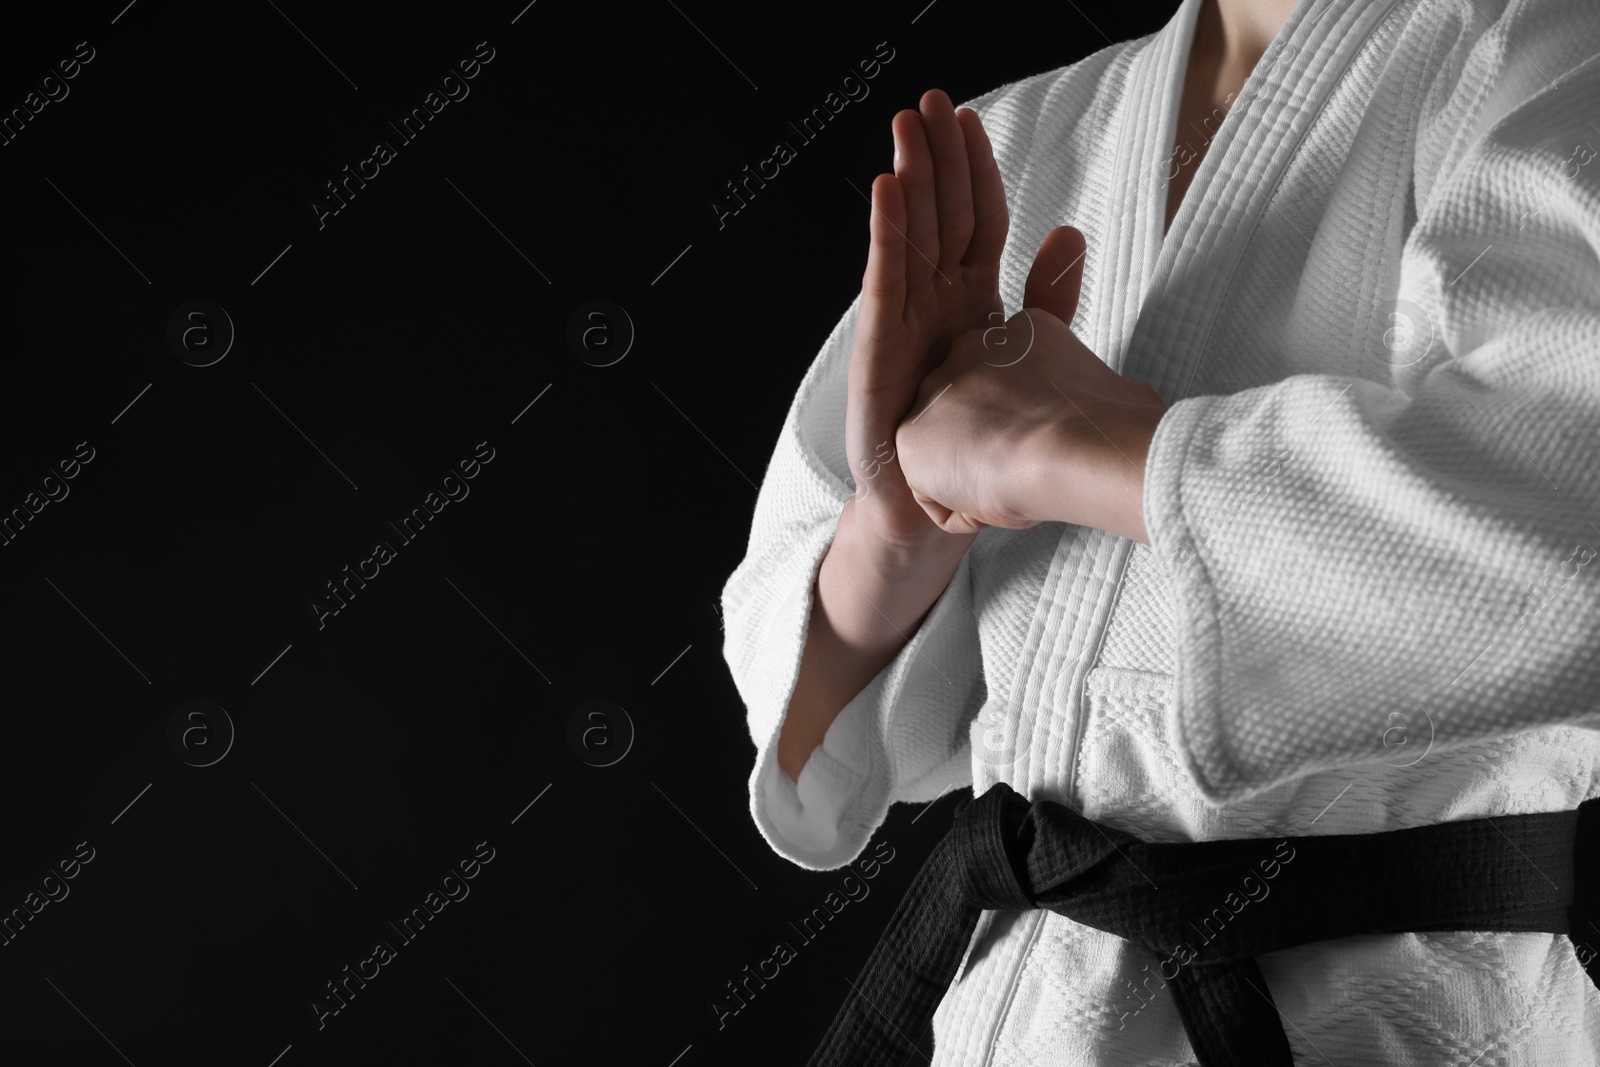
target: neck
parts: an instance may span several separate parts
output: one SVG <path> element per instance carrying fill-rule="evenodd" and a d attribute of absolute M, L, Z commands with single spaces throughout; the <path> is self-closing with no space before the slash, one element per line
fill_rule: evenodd
<path fill-rule="evenodd" d="M 1196 33 L 1206 38 L 1210 52 L 1219 57 L 1222 67 L 1247 72 L 1252 70 L 1298 5 L 1299 0 L 1203 0 Z"/>

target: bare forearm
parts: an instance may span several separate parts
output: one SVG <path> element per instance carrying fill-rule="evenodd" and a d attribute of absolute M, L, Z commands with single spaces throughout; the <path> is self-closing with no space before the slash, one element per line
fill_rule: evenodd
<path fill-rule="evenodd" d="M 1035 521 L 1062 522 L 1101 529 L 1148 545 L 1151 539 L 1142 515 L 1145 469 L 1155 431 L 1168 406 L 1157 397 L 1151 402 L 1094 402 L 1085 397 L 1046 432 L 1032 438 L 1023 459 L 1012 467 L 1026 473 L 1025 501 L 1019 509 Z"/>
<path fill-rule="evenodd" d="M 894 552 L 854 527 L 854 497 L 843 508 L 835 535 L 818 571 L 812 610 L 798 677 L 778 743 L 778 766 L 796 782 L 805 764 L 843 708 L 904 649 L 950 581 L 972 539 L 963 536 L 918 553 Z"/>

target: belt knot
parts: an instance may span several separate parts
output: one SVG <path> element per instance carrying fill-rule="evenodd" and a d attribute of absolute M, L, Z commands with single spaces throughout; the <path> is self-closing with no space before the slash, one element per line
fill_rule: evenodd
<path fill-rule="evenodd" d="M 951 851 L 951 860 L 961 876 L 964 896 L 969 904 L 987 910 L 1028 910 L 1037 906 L 1026 862 L 1032 843 L 1031 805 L 1006 783 L 998 782 L 982 795 L 962 802 L 956 812 L 954 829 L 944 840 Z"/>

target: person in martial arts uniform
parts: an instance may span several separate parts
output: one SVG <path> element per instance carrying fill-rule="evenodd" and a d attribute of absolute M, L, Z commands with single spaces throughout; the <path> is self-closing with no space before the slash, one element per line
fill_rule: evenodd
<path fill-rule="evenodd" d="M 940 92 L 895 117 L 896 171 L 875 181 L 865 284 L 799 383 L 761 486 L 745 556 L 722 590 L 726 653 L 756 748 L 750 812 L 771 848 L 808 870 L 835 869 L 857 857 L 894 802 L 926 802 L 963 785 L 981 795 L 998 781 L 1154 843 L 1372 833 L 1465 819 L 1574 809 L 1600 785 L 1600 190 L 1600 7 L 1580 0 L 1184 0 L 1163 30 L 984 94 L 958 113 Z M 1573 934 L 1435 932 L 1340 938 L 1271 953 L 1259 959 L 1297 1063 L 1600 1064 L 1600 995 L 1585 973 Z M 1150 955 L 1110 934 L 1037 909 L 985 912 L 934 1019 L 934 1065 L 1189 1064 L 1193 1053 Z"/>

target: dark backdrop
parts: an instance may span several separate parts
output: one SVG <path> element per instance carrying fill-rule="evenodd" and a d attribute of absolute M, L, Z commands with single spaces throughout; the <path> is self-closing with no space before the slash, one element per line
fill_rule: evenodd
<path fill-rule="evenodd" d="M 841 872 L 805 872 L 769 850 L 747 813 L 753 745 L 723 654 L 718 594 L 745 550 L 757 486 L 796 385 L 860 283 L 869 209 L 860 191 L 891 165 L 890 116 L 936 86 L 960 101 L 1160 27 L 1174 7 L 952 1 L 794 6 L 675 0 L 635 4 L 404 4 L 354 11 L 280 0 L 229 5 L 114 0 L 7 26 L 0 38 L 0 110 L 18 108 L 0 152 L 7 213 L 0 492 L 5 734 L 0 1039 L 6 1063 L 255 1065 L 399 1062 L 646 1064 L 803 1063 L 956 801 L 894 808 L 866 854 L 892 857 L 844 898 Z M 809 145 L 787 131 L 883 41 L 894 57 Z M 783 137 L 797 158 L 719 229 L 711 200 Z M 491 51 L 410 141 L 389 130 L 465 59 Z M 797 952 L 736 1014 L 727 991 L 782 941 Z M 568 341 L 569 323 L 588 300 L 611 301 L 584 360 Z M 795 926 L 834 892 L 847 904 L 808 942 Z M 324 187 L 348 168 L 372 176 L 340 207 Z M 433 917 L 405 936 L 395 929 L 414 907 Z M 363 165 L 381 138 L 394 158 Z M 392 528 L 420 508 L 408 540 Z"/>

